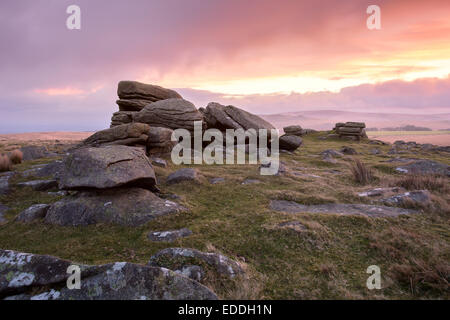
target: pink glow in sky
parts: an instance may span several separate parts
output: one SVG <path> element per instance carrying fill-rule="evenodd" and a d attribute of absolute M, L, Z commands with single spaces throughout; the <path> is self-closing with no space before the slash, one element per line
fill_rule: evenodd
<path fill-rule="evenodd" d="M 348 1 L 326 0 L 309 1 L 291 0 L 209 0 L 119 1 L 95 0 L 22 0 L 18 1 L 6 0 L 0 3 L 0 132 L 71 130 L 94 130 L 108 127 L 111 113 L 116 111 L 116 85 L 121 79 L 138 80 L 177 89 L 184 97 L 202 108 L 210 101 L 234 104 L 254 113 L 265 114 L 296 111 L 328 109 L 369 112 L 450 113 L 450 1 L 446 0 L 352 0 Z M 81 7 L 82 30 L 67 30 L 66 25 L 66 9 L 71 3 Z M 371 31 L 366 28 L 366 9 L 372 3 L 381 7 L 382 29 Z"/>

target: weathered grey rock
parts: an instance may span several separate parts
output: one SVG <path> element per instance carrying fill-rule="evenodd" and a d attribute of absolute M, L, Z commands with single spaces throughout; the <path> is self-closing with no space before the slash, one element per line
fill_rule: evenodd
<path fill-rule="evenodd" d="M 83 145 L 88 146 L 98 146 L 108 144 L 133 145 L 131 144 L 146 144 L 148 137 L 148 133 L 151 127 L 147 124 L 141 123 L 130 123 L 120 125 L 107 129 L 99 131 L 94 134 L 83 141 Z"/>
<path fill-rule="evenodd" d="M 16 219 L 18 221 L 27 223 L 44 218 L 47 212 L 50 205 L 46 204 L 35 204 L 20 213 L 19 214 Z"/>
<path fill-rule="evenodd" d="M 155 100 L 162 100 L 174 98 L 183 98 L 178 93 L 173 90 L 167 89 L 156 85 L 146 84 L 134 81 L 119 81 L 117 93 L 121 99 L 132 99 Z"/>
<path fill-rule="evenodd" d="M 217 299 L 216 295 L 210 290 L 196 281 L 166 269 L 158 267 L 140 265 L 124 262 L 119 262 L 96 266 L 82 265 L 50 256 L 29 254 L 6 250 L 0 250 L 0 296 L 15 299 L 46 300 L 179 300 L 190 300 Z M 67 271 L 70 265 L 79 265 L 81 272 L 81 288 L 72 290 L 67 288 L 66 283 L 70 275 Z M 47 290 L 39 294 L 33 292 Z"/>
<path fill-rule="evenodd" d="M 173 130 L 167 128 L 159 127 L 151 127 L 148 134 L 147 147 L 147 151 L 151 154 L 162 154 L 171 152 L 176 142 L 171 141 L 171 137 L 173 133 Z"/>
<path fill-rule="evenodd" d="M 256 179 L 246 179 L 240 184 L 245 185 L 253 184 L 257 184 L 261 183 L 261 181 Z"/>
<path fill-rule="evenodd" d="M 38 191 L 45 191 L 54 188 L 58 187 L 58 182 L 55 180 L 32 180 L 34 181 L 29 181 L 16 184 L 18 185 L 16 186 L 23 187 L 31 187 L 33 190 Z"/>
<path fill-rule="evenodd" d="M 206 253 L 195 249 L 181 248 L 168 248 L 158 252 L 158 253 L 151 257 L 148 265 L 164 267 L 168 267 L 166 262 L 171 259 L 190 258 L 197 259 L 206 263 L 211 266 L 219 273 L 228 276 L 232 278 L 243 273 L 243 271 L 239 264 L 235 261 L 223 255 L 215 253 Z"/>
<path fill-rule="evenodd" d="M 150 232 L 147 236 L 149 240 L 153 241 L 162 242 L 160 241 L 168 242 L 172 242 L 180 238 L 183 238 L 191 235 L 192 231 L 186 228 L 182 228 L 182 229 L 175 230 L 161 231 Z"/>
<path fill-rule="evenodd" d="M 210 179 L 210 183 L 213 184 L 217 184 L 225 182 L 225 179 L 221 177 L 216 177 L 218 178 L 214 178 Z"/>
<path fill-rule="evenodd" d="M 174 271 L 176 273 L 184 276 L 199 282 L 201 282 L 204 277 L 205 273 L 203 269 L 199 266 L 193 265 L 186 265 L 181 268 Z"/>
<path fill-rule="evenodd" d="M 269 130 L 274 128 L 271 124 L 264 120 L 260 117 L 233 106 L 224 106 L 218 103 L 210 102 L 204 111 L 204 115 L 208 128 L 216 128 L 222 131 L 229 129 L 242 129 L 246 130 L 251 129 L 265 129 Z M 270 130 L 268 134 L 270 137 Z"/>
<path fill-rule="evenodd" d="M 340 152 L 346 155 L 354 155 L 358 154 L 356 150 L 354 148 L 346 146 L 345 146 L 341 148 Z"/>
<path fill-rule="evenodd" d="M 426 190 L 416 190 L 418 191 L 413 191 L 407 192 L 403 194 L 397 195 L 384 199 L 382 199 L 382 202 L 393 205 L 405 205 L 416 204 L 425 205 L 431 202 L 431 197 L 430 193 Z"/>
<path fill-rule="evenodd" d="M 54 179 L 58 179 L 62 172 L 63 168 L 63 161 L 61 160 L 56 160 L 40 168 L 36 171 L 34 175 L 38 177 L 53 177 Z"/>
<path fill-rule="evenodd" d="M 77 149 L 63 160 L 63 172 L 59 180 L 59 185 L 60 189 L 71 189 L 94 188 L 101 189 L 125 186 L 134 186 L 155 190 L 156 180 L 152 165 L 142 149 L 118 145 L 116 146 L 108 146 L 97 148 L 89 147 Z"/>
<path fill-rule="evenodd" d="M 191 168 L 183 168 L 174 172 L 169 175 L 166 181 L 169 184 L 174 184 L 187 181 L 194 182 L 199 182 L 199 175 L 198 170 Z"/>
<path fill-rule="evenodd" d="M 297 125 L 292 125 L 290 126 L 284 127 L 283 130 L 284 131 L 286 135 L 291 135 L 302 136 L 303 134 L 303 130 L 301 126 Z"/>
<path fill-rule="evenodd" d="M 48 150 L 45 146 L 25 146 L 20 149 L 20 150 L 23 154 L 23 159 L 24 161 L 40 159 L 41 158 L 43 158 L 54 157 L 58 155 L 54 153 L 49 151 Z"/>
<path fill-rule="evenodd" d="M 377 188 L 369 190 L 364 192 L 358 193 L 358 196 L 363 197 L 377 197 L 384 196 L 390 193 L 397 193 L 407 191 L 403 188 L 399 187 L 392 187 L 388 188 Z"/>
<path fill-rule="evenodd" d="M 322 152 L 321 151 L 321 155 L 325 158 L 332 157 L 330 158 L 337 157 L 343 157 L 344 155 L 344 154 L 338 151 L 332 149 L 328 149 Z"/>
<path fill-rule="evenodd" d="M 194 131 L 194 122 L 197 121 L 203 122 L 203 116 L 191 102 L 181 99 L 168 99 L 155 102 L 148 105 L 138 113 L 133 114 L 133 122 L 146 123 L 153 127 L 163 127 L 173 129 L 186 129 L 192 132 Z"/>
<path fill-rule="evenodd" d="M 118 126 L 118 125 L 127 124 L 132 122 L 132 115 L 138 111 L 120 111 L 113 113 L 111 120 L 111 127 Z M 148 101 L 147 104 L 149 103 Z"/>
<path fill-rule="evenodd" d="M 409 164 L 404 165 L 396 168 L 396 171 L 403 173 L 414 174 L 434 174 L 439 175 L 450 176 L 450 166 L 445 164 L 430 160 L 426 160 L 422 159 L 423 160 L 416 160 Z"/>
<path fill-rule="evenodd" d="M 387 206 L 374 205 L 356 204 L 332 204 L 310 205 L 302 205 L 294 201 L 276 200 L 272 200 L 270 203 L 270 209 L 281 212 L 293 213 L 315 213 L 326 214 L 349 215 L 354 215 L 370 217 L 396 217 L 400 215 L 408 215 L 418 213 L 415 210 L 399 208 Z"/>
<path fill-rule="evenodd" d="M 3 223 L 7 221 L 4 217 L 4 215 L 9 209 L 10 211 L 10 208 L 0 203 L 0 223 Z"/>
<path fill-rule="evenodd" d="M 300 147 L 302 145 L 303 141 L 299 136 L 291 135 L 284 135 L 279 138 L 279 148 L 285 150 L 289 151 L 293 151 Z"/>
<path fill-rule="evenodd" d="M 186 211 L 187 209 L 176 203 L 169 200 L 165 200 L 158 197 L 151 192 L 145 189 L 135 188 L 130 188 L 124 189 L 119 188 L 115 189 L 101 190 L 87 192 L 83 192 L 77 195 L 67 197 L 57 202 L 53 203 L 49 209 L 45 218 L 46 223 L 65 226 L 70 226 L 87 225 L 101 223 L 116 224 L 130 226 L 135 226 L 142 225 L 155 218 L 166 215 Z"/>
<path fill-rule="evenodd" d="M 7 172 L 0 174 L 0 195 L 3 195 L 9 193 L 10 189 L 10 180 L 14 175 L 16 173 L 9 171 L 11 172 Z"/>
<path fill-rule="evenodd" d="M 163 159 L 159 158 L 152 158 L 151 160 L 153 165 L 164 168 L 168 167 L 167 166 L 167 161 Z"/>

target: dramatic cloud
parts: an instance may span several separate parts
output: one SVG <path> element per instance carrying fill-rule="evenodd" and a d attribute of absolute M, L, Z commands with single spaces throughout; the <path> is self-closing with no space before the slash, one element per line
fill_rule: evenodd
<path fill-rule="evenodd" d="M 206 104 L 205 97 L 219 97 L 258 113 L 268 113 L 326 106 L 342 109 L 367 107 L 440 110 L 449 106 L 440 90 L 429 83 L 439 79 L 407 83 L 403 81 L 437 77 L 447 84 L 450 71 L 450 2 L 446 0 L 382 0 L 376 1 L 382 11 L 382 31 L 369 31 L 366 27 L 366 7 L 373 2 L 363 0 L 345 1 L 325 0 L 311 1 L 289 0 L 278 1 L 270 0 L 171 0 L 159 1 L 137 0 L 130 1 L 76 0 L 81 9 L 81 30 L 67 30 L 66 25 L 66 8 L 75 2 L 63 0 L 22 0 L 0 2 L 0 37 L 2 44 L 0 55 L 0 132 L 40 130 L 90 130 L 107 126 L 109 114 L 115 110 L 115 87 L 120 79 L 135 79 L 174 88 L 186 88 L 184 95 L 200 105 Z M 408 91 L 412 84 L 418 86 L 417 91 Z M 399 90 L 390 94 L 385 90 Z"/>

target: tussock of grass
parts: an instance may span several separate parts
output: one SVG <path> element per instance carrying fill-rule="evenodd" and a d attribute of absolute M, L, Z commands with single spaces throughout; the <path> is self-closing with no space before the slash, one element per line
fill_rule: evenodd
<path fill-rule="evenodd" d="M 358 159 L 356 157 L 350 165 L 350 169 L 352 174 L 355 181 L 360 184 L 365 185 L 373 181 L 374 179 L 373 172 L 372 174 L 372 169 L 368 167 L 362 162 Z"/>
<path fill-rule="evenodd" d="M 400 178 L 394 179 L 390 179 L 389 184 L 391 186 L 395 186 L 402 187 L 408 190 L 425 190 L 434 191 L 445 194 L 450 192 L 450 188 L 449 186 L 448 179 L 442 176 L 434 175 L 408 174 L 410 175 L 405 175 Z"/>
<path fill-rule="evenodd" d="M 6 155 L 0 155 L 0 172 L 10 171 L 12 168 L 12 164 L 10 158 Z"/>
<path fill-rule="evenodd" d="M 23 158 L 23 154 L 19 149 L 15 149 L 10 153 L 9 158 L 12 164 L 20 164 L 22 162 Z"/>

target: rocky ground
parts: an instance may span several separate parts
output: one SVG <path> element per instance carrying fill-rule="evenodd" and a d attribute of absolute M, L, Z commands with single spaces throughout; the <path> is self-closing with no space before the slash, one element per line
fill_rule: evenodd
<path fill-rule="evenodd" d="M 76 181 L 61 177 L 61 162 L 66 152 L 75 146 L 73 141 L 53 141 L 21 143 L 36 146 L 25 150 L 23 163 L 15 166 L 12 172 L 0 173 L 0 249 L 0 298 L 35 299 L 107 298 L 116 299 L 334 299 L 449 298 L 450 225 L 449 158 L 448 148 L 400 142 L 392 145 L 366 139 L 359 141 L 337 139 L 327 131 L 303 135 L 303 145 L 294 151 L 281 153 L 282 166 L 277 176 L 260 176 L 258 165 L 215 165 L 175 166 L 169 158 L 152 160 L 154 174 L 144 175 L 138 170 L 147 163 L 137 149 L 127 154 L 114 155 L 117 146 L 112 148 L 104 165 L 115 167 L 116 176 Z M 82 291 L 65 290 L 66 266 L 75 263 L 82 265 L 84 279 Z M 356 157 L 373 171 L 374 178 L 366 184 L 356 183 L 349 167 Z M 369 265 L 379 265 L 382 273 L 382 289 L 369 291 L 366 286 Z M 123 163 L 132 159 L 139 165 L 133 176 L 120 174 Z M 114 191 L 88 191 L 87 186 L 120 186 Z M 93 172 L 101 164 L 102 155 L 91 154 Z M 18 146 L 2 142 L 0 152 L 7 152 Z M 50 275 L 42 271 L 41 265 L 52 266 Z M 145 273 L 145 284 L 137 277 Z M 71 219 L 67 220 L 66 212 L 71 212 Z"/>

